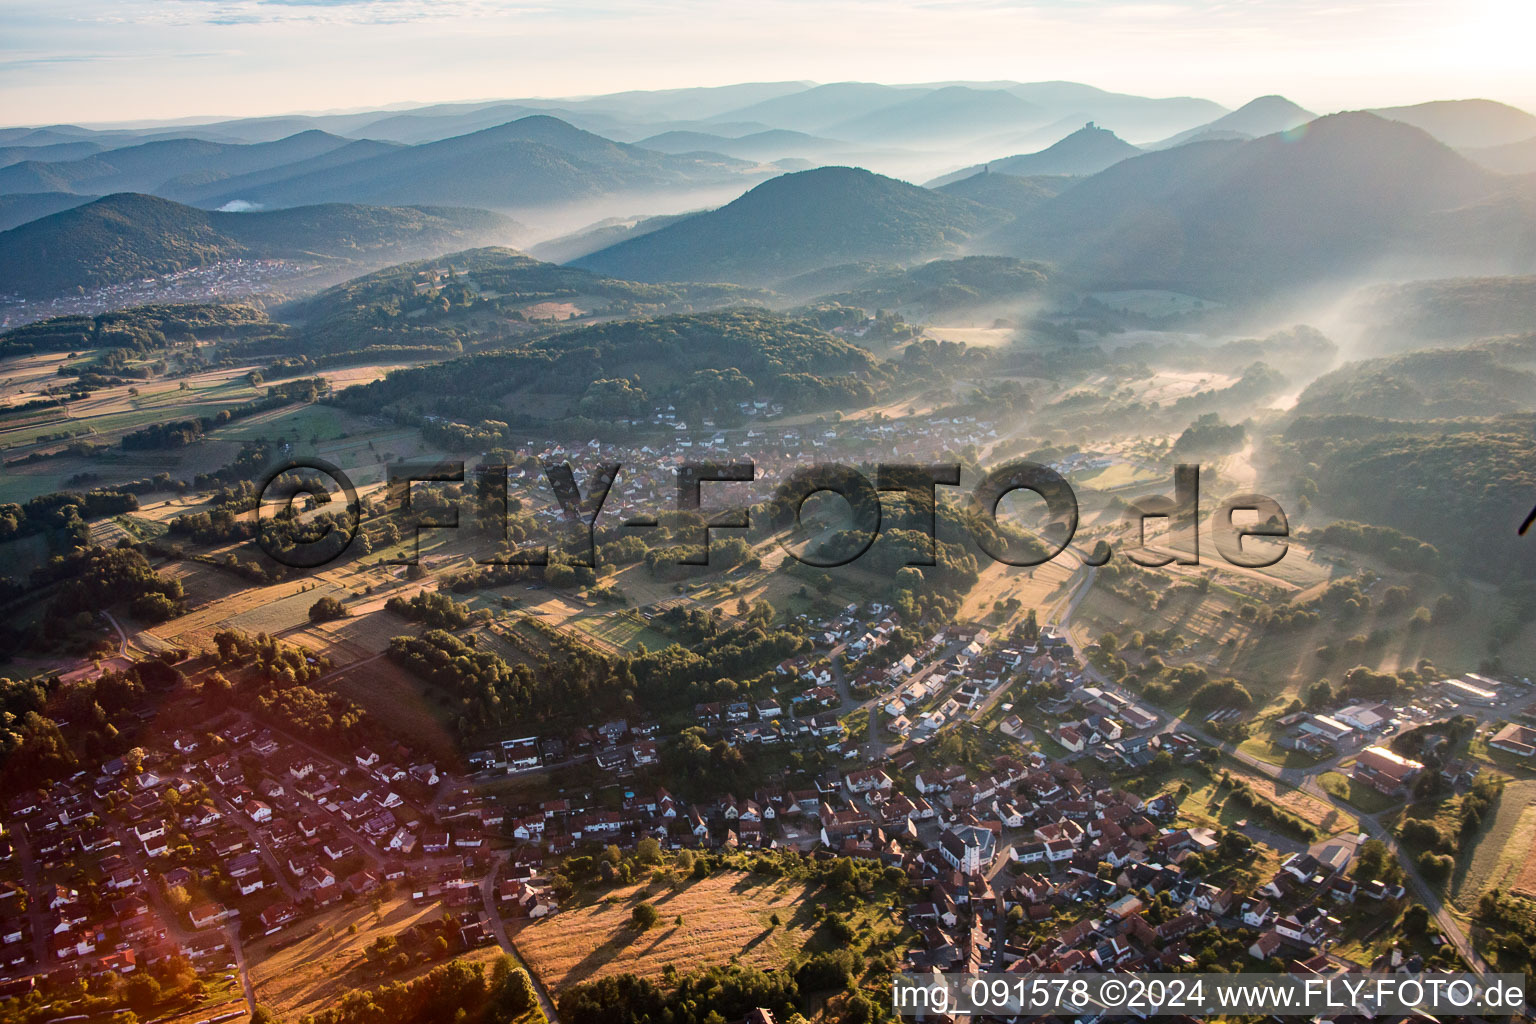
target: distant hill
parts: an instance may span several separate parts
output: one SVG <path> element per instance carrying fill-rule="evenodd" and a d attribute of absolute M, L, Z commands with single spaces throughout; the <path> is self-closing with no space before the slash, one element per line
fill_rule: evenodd
<path fill-rule="evenodd" d="M 1426 262 L 1453 254 L 1468 261 L 1528 262 L 1533 220 L 1515 193 L 1496 198 L 1506 183 L 1415 128 L 1362 112 L 1321 118 L 1296 131 L 1246 142 L 1196 142 L 1127 160 L 1066 190 L 1023 220 L 999 228 L 977 248 L 1054 262 L 1095 287 L 1169 288 L 1206 296 L 1267 293 L 1317 281 L 1354 279 L 1365 266 L 1422 273 Z"/>
<path fill-rule="evenodd" d="M 1418 127 L 1447 145 L 1458 148 L 1485 147 L 1515 143 L 1536 136 L 1536 116 L 1514 107 L 1485 99 L 1435 101 L 1409 106 L 1374 109 L 1371 113 Z"/>
<path fill-rule="evenodd" d="M 0 195 L 0 233 L 36 219 L 91 202 L 101 197 L 78 195 L 73 193 L 52 192 L 48 193 L 28 193 Z"/>
<path fill-rule="evenodd" d="M 780 176 L 762 184 L 723 208 L 684 219 L 645 236 L 626 241 L 574 261 L 575 265 L 613 276 L 635 280 L 718 281 L 762 285 L 823 266 L 862 260 L 903 261 L 949 252 L 986 222 L 986 212 L 974 204 L 856 168 L 830 167 Z"/>
<path fill-rule="evenodd" d="M 74 141 L 35 146 L 24 145 L 0 147 L 0 168 L 25 161 L 55 162 L 81 159 L 104 151 L 108 147 L 92 141 Z"/>
<path fill-rule="evenodd" d="M 972 176 L 982 170 L 1022 177 L 1045 175 L 1085 176 L 1095 174 L 1141 152 L 1137 147 L 1125 142 L 1112 132 L 1090 123 L 1040 152 L 1001 158 L 945 175 L 928 183 L 928 187 L 939 187 Z"/>
<path fill-rule="evenodd" d="M 944 194 L 1008 213 L 1014 217 L 1022 217 L 1069 186 L 1074 179 L 1063 176 L 1046 176 L 1024 177 L 982 170 L 970 176 L 953 181 L 938 188 Z"/>
<path fill-rule="evenodd" d="M 724 154 L 726 148 L 736 140 L 725 136 L 697 131 L 673 130 L 642 139 L 635 143 L 639 147 L 673 155 L 694 152 L 712 152 Z"/>
<path fill-rule="evenodd" d="M 322 173 L 393 152 L 401 148 L 396 144 L 360 139 L 312 157 L 243 174 L 216 177 L 194 174 L 170 180 L 162 185 L 160 191 L 165 197 L 193 205 L 215 207 L 238 201 L 251 190 L 302 175 Z"/>
<path fill-rule="evenodd" d="M 346 139 L 314 130 L 272 142 L 249 145 L 219 143 L 187 138 L 129 146 L 76 160 L 49 162 L 30 160 L 0 169 L 0 193 L 63 191 L 95 193 L 126 192 L 160 193 L 167 184 L 195 175 L 204 181 L 259 170 L 310 158 L 347 145 Z"/>
<path fill-rule="evenodd" d="M 391 256 L 445 250 L 515 233 L 517 226 L 506 218 L 480 210 L 437 208 L 379 208 L 336 204 L 263 213 L 212 213 L 143 194 L 117 194 L 0 232 L 0 281 L 7 290 L 26 297 L 48 298 L 78 288 L 95 288 L 239 258 L 286 258 L 318 263 L 384 262 Z"/>
<path fill-rule="evenodd" d="M 223 193 L 217 199 L 239 199 L 271 207 L 331 202 L 355 202 L 385 205 L 432 203 L 515 209 L 624 192 L 645 192 L 743 180 L 756 169 L 753 164 L 721 156 L 675 156 L 608 140 L 549 116 L 537 115 L 470 134 L 419 145 L 397 148 L 332 168 L 298 171 L 287 178 Z"/>
<path fill-rule="evenodd" d="M 1464 154 L 1481 165 L 1497 172 L 1509 174 L 1527 174 L 1536 173 L 1536 136 L 1523 141 L 1488 147 L 1474 147 L 1463 149 Z"/>
<path fill-rule="evenodd" d="M 969 140 L 1003 131 L 1019 129 L 1045 121 L 1047 115 L 1041 108 L 1004 90 L 949 86 L 909 98 L 903 98 L 890 105 L 828 126 L 825 130 L 830 136 L 865 142 L 907 145 L 931 145 L 936 143 Z"/>
<path fill-rule="evenodd" d="M 1208 122 L 1226 113 L 1226 108 L 1209 100 L 1193 97 L 1148 97 L 1110 92 L 1080 83 L 1054 81 L 1003 86 L 1010 92 L 1040 107 L 1049 114 L 1049 120 L 1095 121 L 1113 130 L 1123 138 L 1153 140 Z"/>
<path fill-rule="evenodd" d="M 774 161 L 792 157 L 808 158 L 849 151 L 849 143 L 790 130 L 774 129 L 734 138 L 700 131 L 672 130 L 640 140 L 634 145 L 664 153 L 712 152 L 752 161 Z"/>
<path fill-rule="evenodd" d="M 1279 95 L 1268 95 L 1253 100 L 1236 110 L 1204 125 L 1182 132 L 1149 147 L 1153 149 L 1168 148 L 1199 140 L 1255 138 L 1289 130 L 1314 119 L 1317 115 Z"/>
<path fill-rule="evenodd" d="M 863 116 L 931 91 L 922 87 L 899 87 L 870 83 L 846 82 L 813 86 L 804 90 L 754 103 L 719 115 L 716 120 L 755 121 L 777 128 L 786 128 L 815 133 L 835 124 Z"/>

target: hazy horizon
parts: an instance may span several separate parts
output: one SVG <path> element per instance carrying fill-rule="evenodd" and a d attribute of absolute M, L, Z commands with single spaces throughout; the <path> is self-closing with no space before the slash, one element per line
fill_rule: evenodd
<path fill-rule="evenodd" d="M 898 7 L 848 0 L 815 5 L 799 0 L 773 0 L 744 9 L 722 9 L 688 0 L 661 0 L 631 9 L 583 2 L 560 6 L 466 0 L 179 0 L 174 3 L 20 0 L 0 15 L 7 43 L 0 51 L 0 121 L 10 124 L 208 119 L 514 98 L 572 98 L 617 92 L 784 81 L 920 83 L 951 81 L 1073 81 L 1137 95 L 1200 96 L 1234 108 L 1256 96 L 1277 92 L 1317 112 L 1478 97 L 1536 109 L 1536 76 L 1524 47 L 1536 28 L 1536 9 L 1517 0 L 1395 0 L 1345 7 L 1306 0 L 1259 4 L 1234 0 L 1042 0 L 1028 3 L 958 4 L 948 0 Z"/>

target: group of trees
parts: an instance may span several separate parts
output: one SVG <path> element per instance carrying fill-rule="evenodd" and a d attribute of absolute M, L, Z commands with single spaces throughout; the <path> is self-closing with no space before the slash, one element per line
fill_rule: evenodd
<path fill-rule="evenodd" d="M 1398 835 L 1407 844 L 1419 850 L 1417 864 L 1422 875 L 1434 882 L 1442 882 L 1449 878 L 1460 855 L 1465 852 L 1471 839 L 1483 825 L 1502 789 L 1502 782 L 1486 774 L 1476 779 L 1468 792 L 1462 795 L 1454 807 L 1454 830 L 1441 820 L 1442 814 L 1432 818 L 1421 817 L 1422 805 L 1416 804 L 1398 826 Z"/>
<path fill-rule="evenodd" d="M 223 692 L 223 698 L 247 704 L 252 710 L 269 717 L 288 730 L 316 742 L 357 742 L 365 739 L 370 728 L 365 711 L 336 692 L 319 690 L 312 685 L 331 669 L 330 660 L 281 643 L 262 633 L 253 636 L 233 630 L 223 630 L 215 634 L 214 664 L 221 670 L 213 674 L 206 685 Z"/>
<path fill-rule="evenodd" d="M 133 494 L 114 489 L 96 489 L 84 493 L 60 492 L 38 496 L 22 504 L 10 503 L 0 504 L 0 543 L 39 533 L 58 533 L 67 535 L 68 541 L 54 545 L 56 550 L 67 550 L 84 545 L 90 537 L 83 521 L 93 518 L 118 515 L 136 511 L 140 505 Z"/>
<path fill-rule="evenodd" d="M 519 720 L 547 721 L 574 713 L 589 714 L 597 710 L 621 707 L 634 690 L 633 678 L 626 664 L 576 650 L 558 658 L 543 658 L 536 666 L 521 662 L 510 664 L 492 650 L 477 646 L 474 636 L 464 640 L 442 629 L 430 629 L 418 637 L 398 636 L 390 640 L 389 653 L 391 659 L 457 699 L 457 723 L 461 735 L 467 736 L 488 728 L 508 726 Z"/>
<path fill-rule="evenodd" d="M 737 694 L 743 681 L 756 678 L 773 665 L 803 650 L 807 642 L 796 631 L 767 627 L 764 614 L 750 611 L 739 624 L 721 628 L 712 622 L 685 646 L 676 642 L 654 652 L 643 649 L 626 656 L 607 656 L 573 643 L 558 644 L 555 651 L 534 656 L 527 662 L 509 663 L 493 650 L 480 646 L 474 636 L 462 638 L 440 628 L 429 629 L 420 636 L 397 636 L 390 641 L 389 654 L 394 661 L 456 698 L 459 730 L 463 736 L 526 719 L 537 721 L 561 720 L 578 713 L 584 715 L 624 711 L 637 701 L 654 710 L 688 707 L 697 702 Z"/>
<path fill-rule="evenodd" d="M 1181 458 L 1205 455 L 1211 456 L 1225 454 L 1241 448 L 1247 441 L 1247 430 L 1243 424 L 1227 424 L 1222 422 L 1219 414 L 1212 412 L 1199 417 L 1179 435 L 1172 448 L 1172 455 Z"/>
<path fill-rule="evenodd" d="M 397 597 L 390 598 L 385 605 L 386 611 L 412 621 L 421 622 L 431 630 L 458 630 L 469 624 L 472 614 L 467 604 L 461 603 L 444 593 L 424 591 L 407 600 Z"/>
<path fill-rule="evenodd" d="M 1476 918 L 1479 923 L 1489 931 L 1489 944 L 1510 961 L 1509 966 L 1523 968 L 1536 962 L 1536 899 L 1495 888 L 1486 892 L 1480 897 Z"/>
<path fill-rule="evenodd" d="M 150 659 L 121 672 L 109 670 L 92 679 L 81 679 L 64 686 L 55 678 L 46 683 L 0 679 L 0 791 L 8 792 L 39 787 L 76 770 L 81 762 L 99 762 L 128 750 L 128 739 L 118 727 L 123 712 L 141 700 L 148 684 L 161 685 L 172 684 L 180 677 L 176 669 L 162 661 Z"/>
<path fill-rule="evenodd" d="M 560 995 L 557 1008 L 562 1022 L 573 1024 L 639 1024 L 664 1021 L 670 1024 L 704 1024 L 743 1019 L 753 1008 L 766 1008 L 775 1014 L 776 1019 L 789 1021 L 797 1010 L 800 994 L 796 980 L 786 972 L 768 973 L 751 966 L 731 965 L 688 974 L 670 987 L 628 973 L 570 987 Z"/>
<path fill-rule="evenodd" d="M 461 1024 L 511 1024 L 536 1005 L 535 990 L 526 972 L 507 955 L 496 959 L 487 978 L 483 965 L 456 958 L 409 982 L 398 982 L 371 990 L 346 992 L 335 1004 L 302 1018 L 301 1024 L 376 1024 L 382 1020 L 395 1024 L 439 1024 L 446 1021 Z"/>
<path fill-rule="evenodd" d="M 1378 557 L 1392 567 L 1412 572 L 1433 572 L 1440 563 L 1440 551 L 1432 545 L 1419 540 L 1391 527 L 1340 520 L 1307 534 L 1307 539 L 1319 545 L 1332 546 Z"/>
<path fill-rule="evenodd" d="M 140 552 L 131 548 L 84 547 L 55 558 L 33 573 L 29 586 L 35 591 L 47 590 L 51 594 L 31 640 L 45 649 L 56 645 L 74 630 L 93 630 L 96 613 L 123 603 L 136 618 L 155 623 L 182 613 L 184 593 L 180 581 L 159 576 Z"/>

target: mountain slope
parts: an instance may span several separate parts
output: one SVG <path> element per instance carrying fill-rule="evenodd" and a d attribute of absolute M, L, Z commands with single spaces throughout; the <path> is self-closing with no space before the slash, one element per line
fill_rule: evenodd
<path fill-rule="evenodd" d="M 1015 155 L 966 168 L 928 182 L 928 187 L 940 187 L 972 176 L 983 170 L 1022 177 L 1045 175 L 1085 176 L 1095 174 L 1142 151 L 1122 140 L 1112 132 L 1090 123 L 1038 153 Z"/>
<path fill-rule="evenodd" d="M 1028 178 L 982 170 L 975 174 L 938 187 L 937 191 L 955 198 L 966 200 L 1007 213 L 1016 218 L 1021 217 L 1060 193 L 1072 183 L 1072 179 L 1062 176 L 1041 176 Z"/>
<path fill-rule="evenodd" d="M 529 248 L 529 253 L 535 258 L 558 264 L 571 262 L 578 258 L 610 247 L 630 238 L 636 238 L 695 215 L 696 212 L 646 217 L 608 218 L 566 235 L 542 241 Z"/>
<path fill-rule="evenodd" d="M 1199 142 L 1137 157 L 1075 185 L 1022 221 L 1004 226 L 981 244 L 991 251 L 1052 260 L 1095 286 L 1173 288 L 1204 295 L 1260 294 L 1333 277 L 1347 280 L 1386 260 L 1410 260 L 1437 255 L 1468 240 L 1485 238 L 1471 218 L 1482 204 L 1504 186 L 1503 180 L 1477 167 L 1417 129 L 1361 112 L 1321 118 L 1293 132 L 1246 142 Z"/>
<path fill-rule="evenodd" d="M 264 169 L 314 157 L 346 145 L 348 140 L 318 131 L 309 131 L 270 143 L 248 145 L 219 143 L 185 138 L 124 147 L 76 160 L 53 162 L 31 160 L 0 169 L 0 193 L 47 191 L 101 192 L 158 192 L 169 182 L 195 175 L 205 180 Z"/>
<path fill-rule="evenodd" d="M 1466 148 L 1462 153 L 1488 169 L 1507 174 L 1527 174 L 1536 173 L 1536 137 L 1521 141 L 1497 146 Z"/>
<path fill-rule="evenodd" d="M 400 148 L 395 144 L 370 140 L 358 140 L 310 158 L 247 173 L 204 182 L 194 175 L 168 182 L 163 187 L 164 197 L 193 205 L 218 206 L 241 200 L 245 192 L 303 175 L 321 173 L 393 152 Z"/>
<path fill-rule="evenodd" d="M 241 191 L 238 198 L 268 206 L 287 206 L 325 202 L 358 202 L 382 205 L 440 203 L 514 209 L 601 195 L 721 183 L 741 179 L 756 169 L 752 164 L 712 155 L 674 156 L 612 141 L 581 130 L 553 117 L 536 115 L 471 134 L 393 150 L 339 167 L 307 172 Z"/>
<path fill-rule="evenodd" d="M 1168 148 L 1198 140 L 1255 138 L 1289 130 L 1314 119 L 1317 115 L 1279 95 L 1268 95 L 1253 100 L 1234 111 L 1208 123 L 1175 135 L 1149 147 L 1155 149 Z"/>
<path fill-rule="evenodd" d="M 503 217 L 480 210 L 364 207 L 337 204 L 264 213 L 212 213 L 143 194 L 117 194 L 0 232 L 0 278 L 6 290 L 25 297 L 47 298 L 75 288 L 95 288 L 239 258 L 298 259 L 308 262 L 346 262 L 425 251 L 442 251 L 513 233 L 515 225 Z"/>
<path fill-rule="evenodd" d="M 1514 107 L 1484 99 L 1436 101 L 1409 106 L 1376 109 L 1369 112 L 1379 116 L 1418 127 L 1447 145 L 1458 148 L 1497 146 L 1516 142 L 1536 136 L 1536 116 Z"/>
<path fill-rule="evenodd" d="M 950 250 L 986 221 L 986 211 L 974 204 L 855 168 L 831 167 L 784 175 L 766 182 L 724 207 L 687 218 L 663 228 L 578 259 L 574 265 L 616 277 L 646 281 L 725 281 L 743 284 L 763 284 L 825 266 L 871 259 L 894 263 Z"/>

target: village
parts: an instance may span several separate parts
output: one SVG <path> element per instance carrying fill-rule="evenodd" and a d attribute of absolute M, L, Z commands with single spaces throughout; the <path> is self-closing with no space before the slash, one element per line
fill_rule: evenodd
<path fill-rule="evenodd" d="M 665 850 L 797 850 L 802 856 L 859 858 L 900 869 L 914 894 L 903 915 L 915 938 L 904 961 L 908 970 L 1155 970 L 1190 966 L 1200 955 L 1198 936 L 1242 933 L 1248 958 L 1332 972 L 1384 965 L 1350 963 L 1328 952 L 1351 905 L 1404 899 L 1404 885 L 1349 873 L 1363 834 L 1334 834 L 1307 846 L 1261 828 L 1222 829 L 1182 822 L 1177 793 L 1146 782 L 1171 767 L 1217 772 L 1213 743 L 1093 676 L 1058 628 L 948 626 L 898 658 L 880 653 L 897 625 L 893 610 L 873 602 L 806 626 L 815 648 L 778 665 L 773 694 L 694 707 L 694 728 L 734 749 L 794 747 L 824 766 L 798 785 L 768 780 L 746 792 L 683 801 L 664 784 L 672 741 L 656 720 L 610 719 L 562 735 L 522 734 L 468 754 L 461 773 L 442 770 L 406 745 L 327 752 L 239 712 L 10 801 L 5 818 L 5 899 L 15 908 L 0 945 L 11 995 L 38 981 L 134 971 L 180 955 L 209 973 L 235 971 L 241 943 L 298 930 L 328 906 L 393 894 L 441 904 L 450 913 L 452 947 L 467 950 L 506 941 L 505 921 L 559 914 L 558 864 L 575 853 L 654 840 Z M 1399 712 L 1384 704 L 1295 717 L 1297 743 L 1355 746 L 1354 776 L 1384 794 L 1405 795 L 1425 766 L 1379 744 Z M 564 794 L 533 802 L 485 797 L 495 779 L 521 777 Z M 986 750 L 946 764 L 944 737 L 968 733 L 986 736 Z M 1527 726 L 1506 726 L 1493 741 L 1516 753 L 1536 749 Z M 1207 881 L 1257 861 L 1275 866 L 1247 883 Z M 566 788 L 561 781 L 578 766 L 613 783 Z M 1444 684 L 1446 698 L 1477 701 L 1479 680 Z M 1422 957 L 1392 955 L 1391 969 L 1423 970 Z"/>

